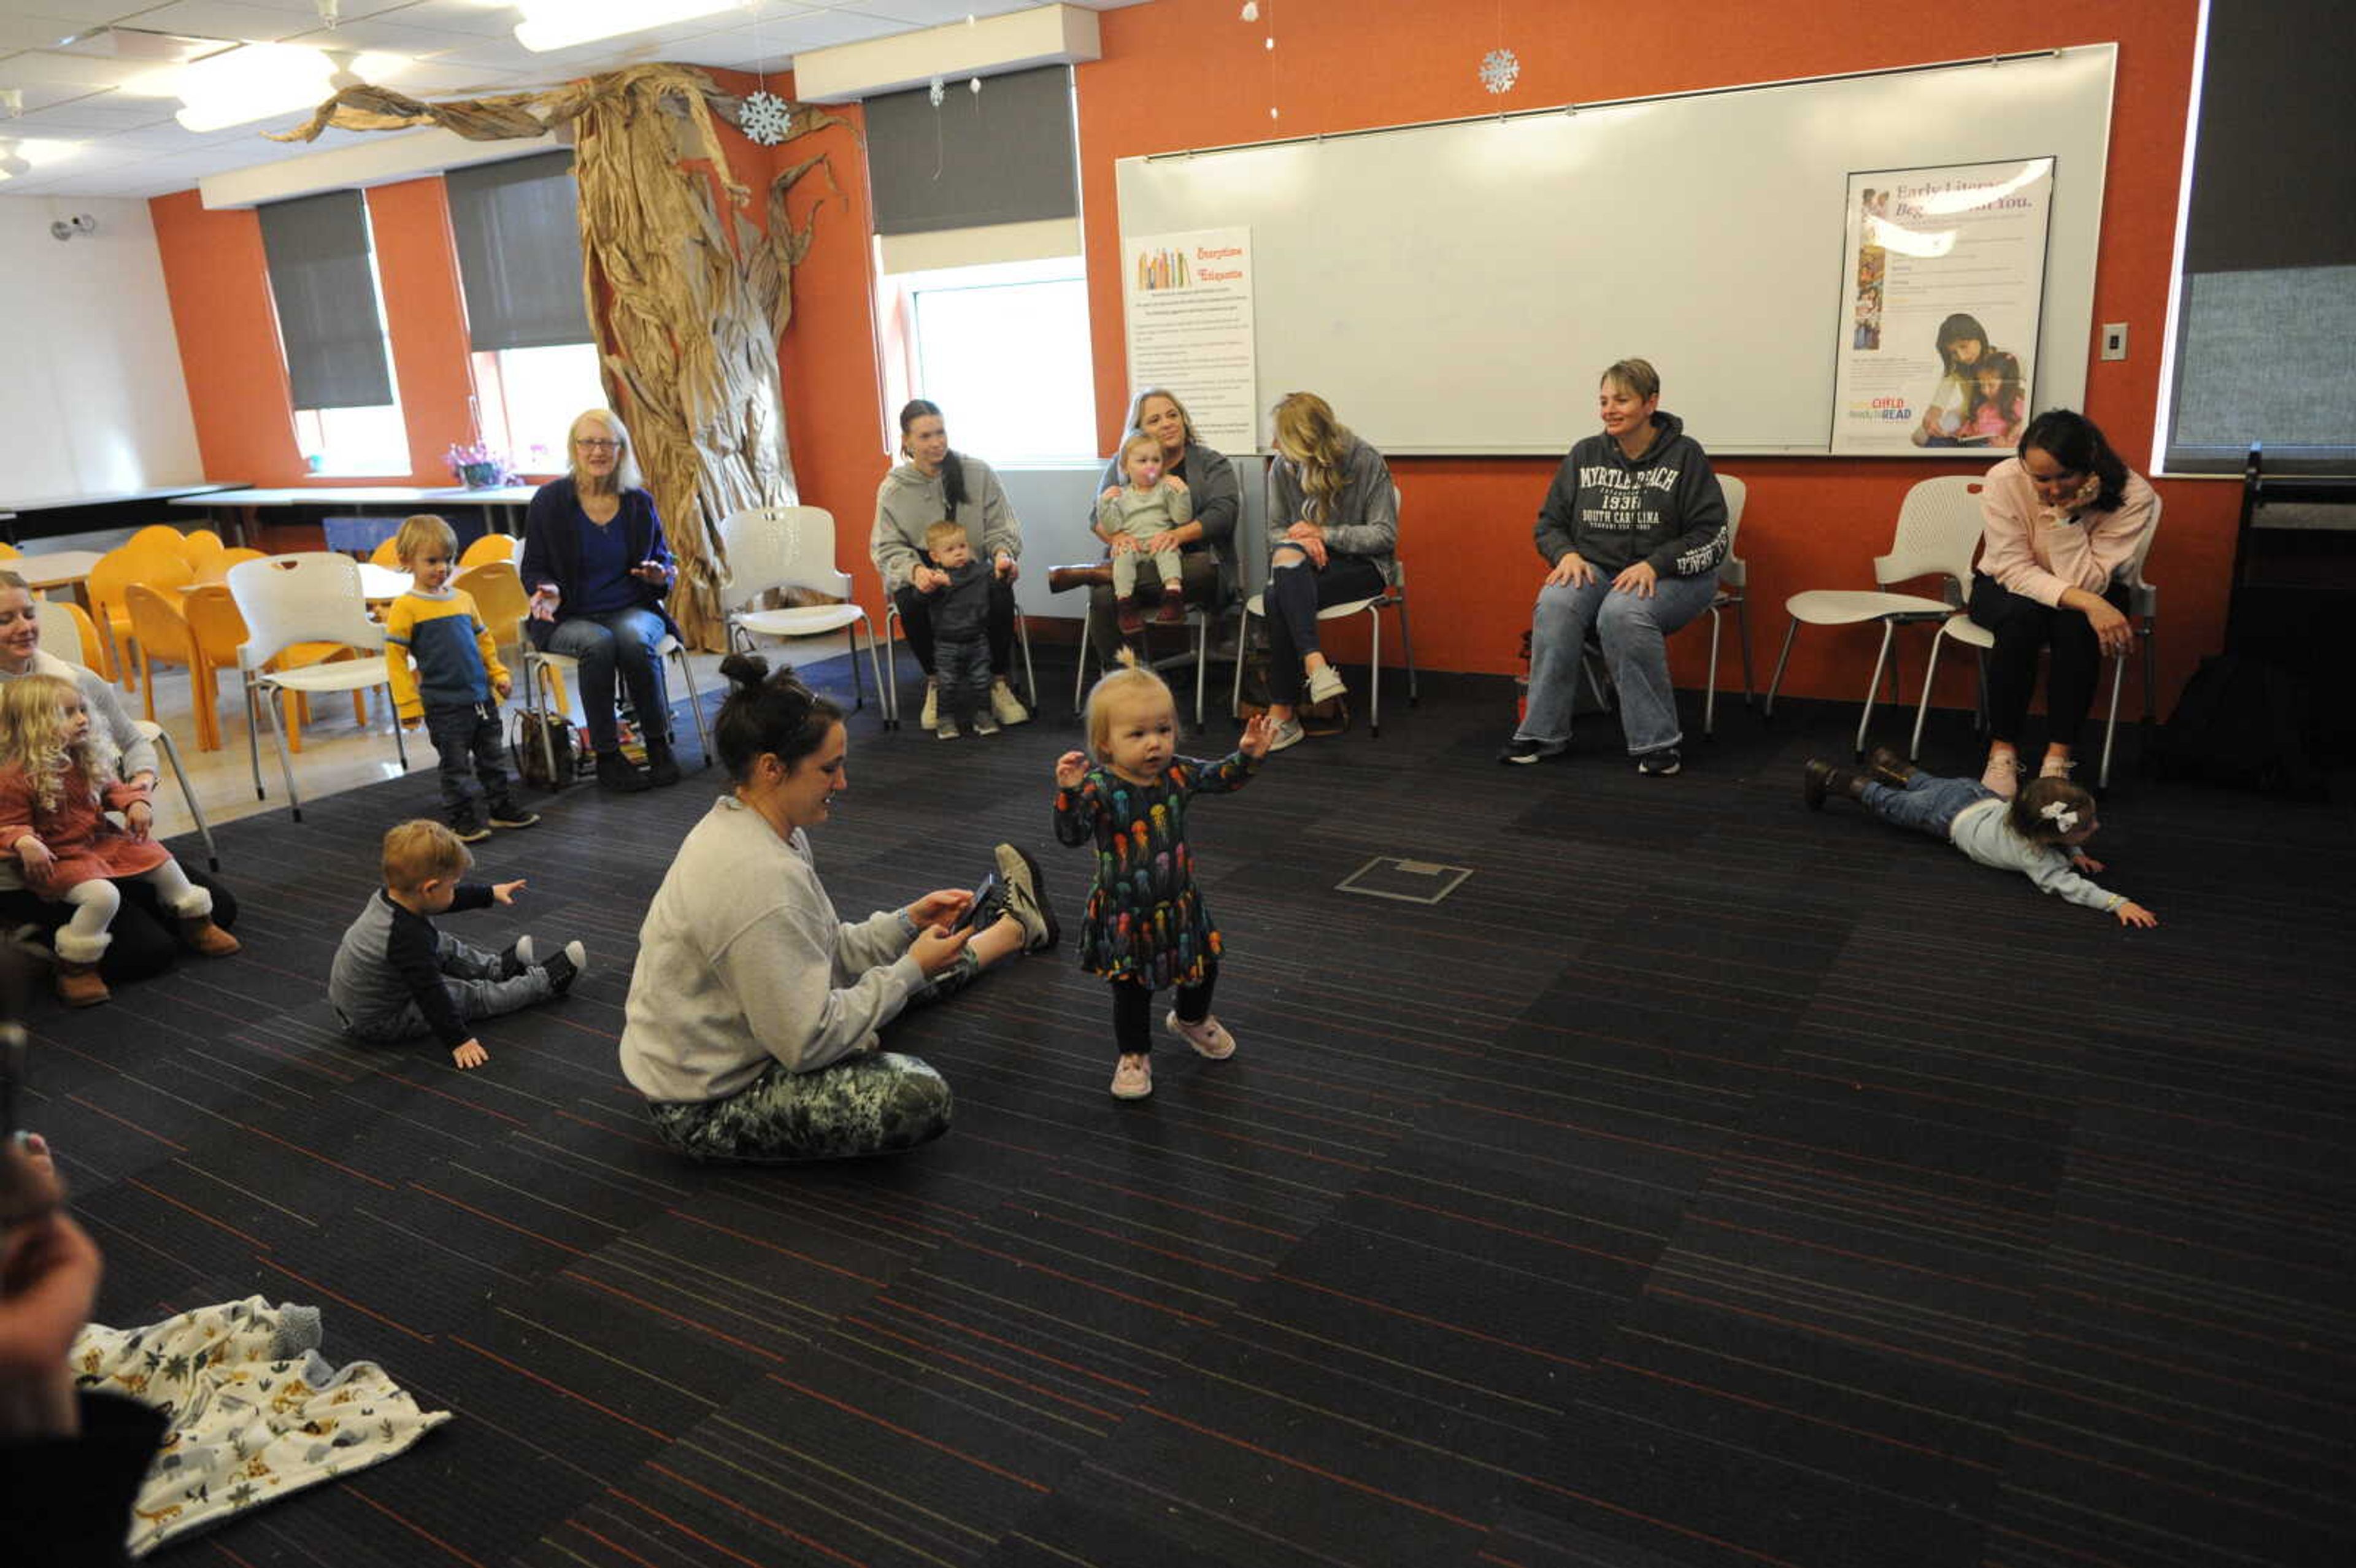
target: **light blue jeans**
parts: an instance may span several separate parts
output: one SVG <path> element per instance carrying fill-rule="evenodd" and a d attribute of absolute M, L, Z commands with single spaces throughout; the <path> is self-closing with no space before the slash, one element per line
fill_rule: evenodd
<path fill-rule="evenodd" d="M 1628 751 L 1638 755 L 1679 744 L 1682 735 L 1665 656 L 1665 637 L 1709 609 L 1719 580 L 1714 571 L 1689 577 L 1661 577 L 1651 599 L 1612 591 L 1608 572 L 1583 586 L 1548 584 L 1541 587 L 1534 613 L 1531 678 L 1526 713 L 1515 737 L 1558 748 L 1569 742 L 1582 649 L 1590 625 L 1595 628 L 1614 680 Z"/>
<path fill-rule="evenodd" d="M 1866 783 L 1860 798 L 1870 814 L 1896 826 L 1915 829 L 1943 839 L 1948 838 L 1953 821 L 1968 806 L 1997 796 L 1976 779 L 1942 777 L 1916 772 L 1901 790 L 1873 780 Z"/>

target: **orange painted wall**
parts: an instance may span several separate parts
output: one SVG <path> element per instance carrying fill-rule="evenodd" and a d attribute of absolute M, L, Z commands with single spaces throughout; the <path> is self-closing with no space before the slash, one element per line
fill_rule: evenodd
<path fill-rule="evenodd" d="M 2197 13 L 2196 1 L 1997 0 L 1943 14 L 1933 31 L 1910 8 L 1846 8 L 1821 25 L 1803 11 L 1736 0 L 1686 0 L 1632 13 L 1625 31 L 1588 6 L 1516 2 L 1503 9 L 1504 37 L 1523 65 L 1511 104 L 1535 106 L 1857 70 L 2074 44 L 2120 44 L 2094 317 L 2134 325 L 2135 358 L 2091 365 L 2086 409 L 2138 470 L 2150 451 Z M 1498 106 L 1475 76 L 1497 20 L 1494 10 L 1395 0 L 1269 6 L 1279 48 L 1264 48 L 1269 25 L 1241 23 L 1232 0 L 1158 0 L 1101 14 L 1104 59 L 1077 69 L 1079 133 L 1100 435 L 1108 450 L 1126 397 L 1113 160 L 1168 150 L 1483 113 Z M 1407 497 L 1402 551 L 1410 567 L 1419 664 L 1430 668 L 1509 671 L 1541 567 L 1528 533 L 1554 463 L 1543 460 L 1407 459 L 1393 464 Z M 1903 491 L 1920 477 L 1984 466 L 1812 458 L 1730 458 L 1722 466 L 1751 485 L 1740 553 L 1748 560 L 1762 686 L 1785 624 L 1782 599 L 1806 587 L 1870 587 L 1870 558 L 1885 549 Z M 2219 645 L 2238 496 L 2231 484 L 2165 481 L 2166 520 L 2147 571 L 2166 589 L 2161 635 L 2163 709 L 2198 656 Z M 1798 695 L 1857 698 L 1879 633 L 1815 629 L 1803 634 L 1785 686 Z M 1690 634 L 1671 641 L 1679 684 L 1702 681 L 1707 638 Z M 1940 700 L 1969 702 L 1968 663 L 1960 661 Z M 1402 243 L 1415 222 L 1412 192 L 1400 193 Z M 1740 687 L 1740 668 L 1729 648 L 1720 684 Z M 1348 388 L 1323 388 L 1346 421 Z M 1740 287 L 1738 259 L 1729 258 L 1729 287 Z"/>
<path fill-rule="evenodd" d="M 150 203 L 205 473 L 264 486 L 453 483 L 443 456 L 451 443 L 472 440 L 472 379 L 455 249 L 442 181 L 437 176 L 372 188 L 366 192 L 412 467 L 408 475 L 319 478 L 309 472 L 296 441 L 258 219 L 252 209 L 206 210 L 194 190 L 155 198 Z"/>

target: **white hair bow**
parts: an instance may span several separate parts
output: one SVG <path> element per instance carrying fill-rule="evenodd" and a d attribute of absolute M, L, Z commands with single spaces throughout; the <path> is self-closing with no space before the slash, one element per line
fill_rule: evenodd
<path fill-rule="evenodd" d="M 2066 834 L 2074 830 L 2078 821 L 2078 815 L 2062 801 L 2053 801 L 2046 805 L 2040 812 L 2041 817 L 2053 823 L 2059 831 Z"/>

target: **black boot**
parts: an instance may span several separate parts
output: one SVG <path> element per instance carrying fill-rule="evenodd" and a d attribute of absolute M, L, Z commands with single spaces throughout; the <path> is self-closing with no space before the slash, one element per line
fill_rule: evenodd
<path fill-rule="evenodd" d="M 681 781 L 682 775 L 669 741 L 647 741 L 648 776 L 652 785 L 661 787 L 675 785 Z"/>
<path fill-rule="evenodd" d="M 652 782 L 644 772 L 634 765 L 618 750 L 596 752 L 595 771 L 598 787 L 611 792 L 626 794 L 643 792 L 652 787 Z"/>
<path fill-rule="evenodd" d="M 1828 795 L 1836 794 L 1854 798 L 1860 796 L 1865 775 L 1850 769 L 1837 767 L 1820 759 L 1811 759 L 1806 763 L 1804 772 L 1804 798 L 1810 810 L 1821 810 Z"/>

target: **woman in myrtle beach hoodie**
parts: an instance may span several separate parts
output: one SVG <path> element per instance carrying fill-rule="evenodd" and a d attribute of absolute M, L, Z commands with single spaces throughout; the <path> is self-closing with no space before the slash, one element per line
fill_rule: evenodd
<path fill-rule="evenodd" d="M 1604 371 L 1598 396 L 1603 432 L 1578 441 L 1554 477 L 1536 526 L 1536 544 L 1551 567 L 1538 595 L 1533 624 L 1531 679 L 1524 719 L 1498 759 L 1506 763 L 1531 764 L 1568 750 L 1576 679 L 1589 628 L 1595 628 L 1616 688 L 1626 743 L 1640 773 L 1663 776 L 1679 772 L 1681 735 L 1664 638 L 1708 609 L 1715 596 L 1718 569 L 1728 547 L 1725 497 L 1706 455 L 1676 416 L 1658 411 L 1660 378 L 1646 360 L 1628 358 Z"/>
<path fill-rule="evenodd" d="M 880 483 L 870 553 L 884 586 L 895 601 L 911 649 L 927 677 L 920 721 L 926 732 L 936 729 L 938 718 L 931 608 L 950 580 L 923 549 L 927 530 L 935 524 L 952 519 L 962 526 L 978 559 L 991 565 L 985 627 L 991 676 L 988 698 L 993 719 L 1001 726 L 1025 721 L 1030 716 L 1007 684 L 1015 613 L 1012 586 L 1023 545 L 1021 524 L 993 471 L 980 459 L 950 450 L 940 408 L 921 398 L 905 403 L 898 414 L 903 460 Z"/>

